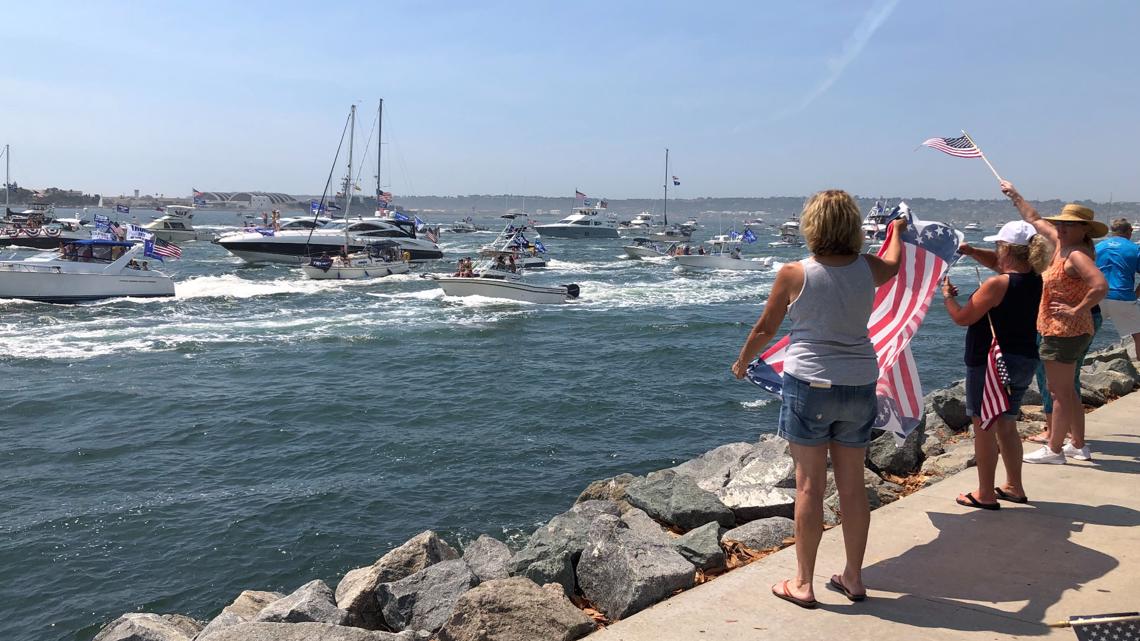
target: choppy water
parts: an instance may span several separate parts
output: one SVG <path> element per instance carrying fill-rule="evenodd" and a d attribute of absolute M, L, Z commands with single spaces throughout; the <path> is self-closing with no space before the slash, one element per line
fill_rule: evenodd
<path fill-rule="evenodd" d="M 208 241 L 184 244 L 184 259 L 162 267 L 176 279 L 176 299 L 116 300 L 75 307 L 0 300 L 0 614 L 5 640 L 89 639 L 101 623 L 125 611 L 177 612 L 208 619 L 243 589 L 291 590 L 311 578 L 336 579 L 428 527 L 462 542 L 479 534 L 516 538 L 568 506 L 588 481 L 627 471 L 637 473 L 665 467 L 723 443 L 751 439 L 772 428 L 779 407 L 755 387 L 733 380 L 729 369 L 768 292 L 775 272 L 679 274 L 664 262 L 622 260 L 621 241 L 546 240 L 555 260 L 536 283 L 580 283 L 582 300 L 564 306 L 538 306 L 485 299 L 451 299 L 417 274 L 366 282 L 307 281 L 288 266 L 246 266 Z M 915 344 L 927 391 L 961 376 L 961 334 L 935 305 Z M 470 253 L 490 235 L 444 235 L 442 246 L 451 259 Z M 788 261 L 802 257 L 802 250 L 755 248 Z M 230 222 L 234 215 L 202 213 L 197 224 Z M 973 267 L 956 267 L 956 281 L 971 283 Z"/>

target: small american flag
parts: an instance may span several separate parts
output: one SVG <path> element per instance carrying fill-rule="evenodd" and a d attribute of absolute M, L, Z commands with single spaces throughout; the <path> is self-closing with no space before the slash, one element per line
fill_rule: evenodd
<path fill-rule="evenodd" d="M 956 157 L 965 158 L 981 158 L 982 155 L 979 149 L 973 144 L 969 138 L 965 136 L 954 138 L 932 138 L 923 142 L 921 146 L 926 146 Z"/>
<path fill-rule="evenodd" d="M 176 259 L 181 258 L 182 250 L 176 245 L 156 237 L 153 242 L 153 246 L 152 253 L 157 257 L 167 257 Z"/>
<path fill-rule="evenodd" d="M 439 239 L 439 226 L 434 227 L 426 226 L 424 228 L 424 235 L 430 242 L 434 243 L 438 243 Z"/>
<path fill-rule="evenodd" d="M 980 411 L 981 426 L 983 430 L 990 428 L 996 418 L 1011 407 L 1008 391 L 1009 380 L 1008 371 L 996 337 L 993 337 L 988 355 Z"/>
<path fill-rule="evenodd" d="M 576 190 L 575 193 L 575 198 L 578 200 L 586 199 L 587 197 L 588 196 L 584 193 L 580 191 Z"/>

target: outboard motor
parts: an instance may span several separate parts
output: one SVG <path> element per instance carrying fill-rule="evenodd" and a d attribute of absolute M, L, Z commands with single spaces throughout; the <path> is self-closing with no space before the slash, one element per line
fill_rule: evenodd
<path fill-rule="evenodd" d="M 565 285 L 567 293 L 568 298 L 573 299 L 577 299 L 580 294 L 580 288 L 578 284 L 570 283 L 572 284 Z"/>

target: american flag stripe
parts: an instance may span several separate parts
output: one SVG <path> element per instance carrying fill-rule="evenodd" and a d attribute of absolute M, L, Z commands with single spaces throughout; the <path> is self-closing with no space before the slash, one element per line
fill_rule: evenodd
<path fill-rule="evenodd" d="M 180 258 L 182 254 L 182 251 L 179 246 L 160 239 L 156 239 L 154 245 L 153 252 L 156 254 L 167 257 L 176 258 Z"/>
<path fill-rule="evenodd" d="M 957 138 L 932 138 L 923 142 L 922 145 L 926 146 L 956 157 L 965 158 L 979 158 L 983 156 L 980 151 L 965 135 Z"/>
<path fill-rule="evenodd" d="M 989 429 L 992 425 L 994 420 L 1004 412 L 1009 410 L 1011 406 L 999 369 L 999 361 L 1003 358 L 996 337 L 993 337 L 987 359 L 983 391 L 979 413 L 982 429 Z"/>

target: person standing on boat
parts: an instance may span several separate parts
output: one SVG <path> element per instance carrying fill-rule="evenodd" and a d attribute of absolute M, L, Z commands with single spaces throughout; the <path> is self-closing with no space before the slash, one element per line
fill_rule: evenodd
<path fill-rule="evenodd" d="M 780 269 L 762 313 L 731 368 L 738 380 L 745 377 L 749 364 L 774 337 L 786 314 L 791 321 L 784 371 L 778 434 L 789 442 L 796 473 L 795 528 L 797 576 L 772 586 L 773 595 L 806 608 L 816 608 L 813 580 L 823 523 L 823 504 L 829 453 L 840 500 L 846 558 L 846 569 L 830 578 L 829 586 L 844 593 L 852 602 L 865 599 L 862 569 L 870 518 L 863 468 L 872 426 L 877 415 L 876 382 L 879 376 L 877 356 L 867 331 L 876 288 L 898 274 L 901 257 L 901 232 L 905 230 L 906 220 L 897 217 L 892 241 L 881 258 L 863 254 L 862 216 L 854 199 L 844 190 L 828 190 L 813 195 L 804 207 L 801 220 L 803 235 L 811 256 L 803 261 L 787 263 Z"/>

